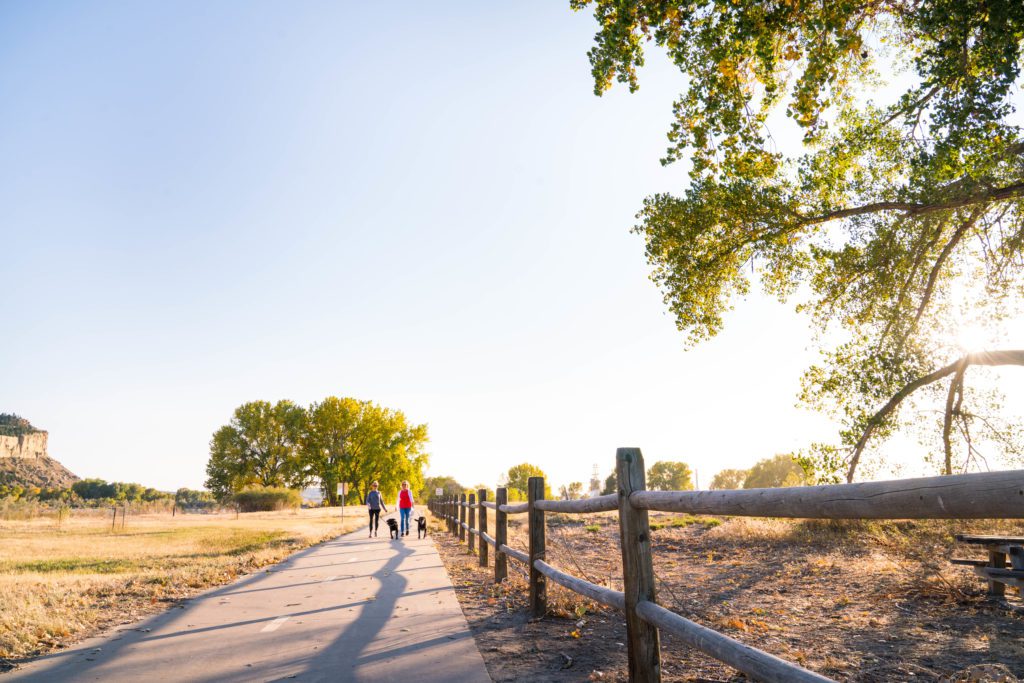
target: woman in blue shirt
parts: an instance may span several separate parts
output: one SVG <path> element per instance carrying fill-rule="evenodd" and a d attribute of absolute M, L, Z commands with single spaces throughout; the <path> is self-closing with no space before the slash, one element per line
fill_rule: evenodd
<path fill-rule="evenodd" d="M 371 483 L 371 489 L 366 498 L 369 514 L 369 537 L 375 537 L 378 531 L 380 511 L 382 507 L 387 515 L 387 510 L 383 503 L 383 499 L 378 489 L 379 485 L 377 481 Z"/>

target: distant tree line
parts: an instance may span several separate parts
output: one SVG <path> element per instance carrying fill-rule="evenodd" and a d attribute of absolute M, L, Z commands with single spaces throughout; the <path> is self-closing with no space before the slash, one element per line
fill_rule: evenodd
<path fill-rule="evenodd" d="M 428 440 L 427 426 L 410 423 L 401 411 L 383 407 L 368 401 L 330 396 L 305 408 L 287 400 L 272 403 L 265 401 L 248 402 L 236 408 L 231 420 L 213 434 L 205 484 L 216 500 L 227 503 L 243 491 L 271 488 L 298 490 L 315 484 L 319 485 L 329 505 L 338 504 L 337 484 L 344 482 L 349 484 L 348 500 L 363 503 L 372 481 L 378 481 L 386 499 L 396 495 L 403 479 L 411 482 L 413 492 L 423 490 L 423 470 L 429 459 L 424 449 Z"/>
<path fill-rule="evenodd" d="M 761 460 L 749 469 L 725 469 L 716 474 L 710 485 L 710 489 L 733 489 L 772 488 L 804 485 L 808 483 L 805 471 L 793 456 L 789 454 L 780 454 Z"/>
<path fill-rule="evenodd" d="M 13 483 L 0 484 L 0 499 L 25 500 L 34 500 L 45 503 L 65 504 L 76 507 L 99 507 L 127 503 L 131 504 L 161 502 L 170 503 L 175 500 L 174 494 L 143 486 L 137 483 L 107 482 L 102 479 L 92 478 L 78 481 L 66 488 L 25 486 Z"/>
<path fill-rule="evenodd" d="M 647 471 L 648 490 L 690 490 L 694 488 L 692 471 L 686 463 L 671 461 L 657 461 Z M 543 477 L 545 481 L 544 497 L 548 499 L 552 499 L 552 490 L 545 473 L 540 467 L 529 463 L 521 463 L 510 468 L 499 478 L 499 486 L 506 488 L 508 502 L 520 502 L 528 499 L 528 480 L 532 477 Z M 479 489 L 484 488 L 490 500 L 494 500 L 494 490 L 481 485 L 471 488 L 466 488 L 451 476 L 438 476 L 425 479 L 421 499 L 427 500 L 435 496 L 439 488 L 442 496 L 457 496 L 463 494 L 478 494 Z M 583 482 L 576 481 L 559 487 L 557 498 L 568 500 L 574 500 L 584 498 Z M 614 471 L 605 481 L 605 487 L 601 494 L 612 494 L 617 490 L 616 477 Z"/>
<path fill-rule="evenodd" d="M 807 483 L 807 475 L 794 456 L 787 454 L 780 454 L 775 456 L 761 460 L 749 469 L 725 469 L 716 474 L 710 484 L 709 489 L 771 488 L 803 485 Z M 692 471 L 686 463 L 671 461 L 657 461 L 647 469 L 647 489 L 664 491 L 677 490 L 694 490 Z M 605 480 L 602 496 L 617 492 L 617 475 L 613 471 Z"/>
<path fill-rule="evenodd" d="M 509 502 L 525 501 L 528 497 L 528 480 L 532 477 L 545 477 L 545 498 L 551 498 L 552 491 L 545 474 L 540 468 L 529 463 L 522 463 L 512 467 L 499 478 L 499 486 L 507 489 L 507 496 Z M 436 476 L 425 479 L 419 499 L 426 501 L 438 495 L 436 490 L 440 489 L 442 497 L 474 494 L 478 495 L 480 489 L 484 489 L 489 500 L 493 501 L 495 497 L 495 490 L 483 484 L 478 484 L 473 487 L 466 487 L 450 476 Z"/>
<path fill-rule="evenodd" d="M 688 464 L 682 462 L 662 460 L 664 461 L 657 461 L 647 468 L 646 477 L 646 489 L 651 490 L 667 491 L 682 490 L 694 490 L 693 473 Z M 618 488 L 616 472 L 612 472 L 606 479 L 601 494 L 607 495 L 616 493 Z"/>

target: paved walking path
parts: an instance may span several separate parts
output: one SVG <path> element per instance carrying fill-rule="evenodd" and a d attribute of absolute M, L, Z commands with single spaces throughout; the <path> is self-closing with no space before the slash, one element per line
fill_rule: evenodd
<path fill-rule="evenodd" d="M 187 601 L 184 606 L 82 643 L 78 646 L 40 658 L 0 678 L 3 683 L 18 681 L 270 681 L 294 679 L 300 681 L 393 681 L 471 683 L 491 681 L 459 605 L 450 580 L 431 539 L 418 540 L 411 535 L 398 542 L 383 538 L 367 539 L 363 530 L 300 552 L 277 565 Z"/>

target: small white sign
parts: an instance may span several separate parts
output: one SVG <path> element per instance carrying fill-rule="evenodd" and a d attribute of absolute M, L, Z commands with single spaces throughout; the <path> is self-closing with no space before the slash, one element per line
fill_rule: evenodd
<path fill-rule="evenodd" d="M 347 495 L 349 487 L 348 483 L 337 483 L 337 495 Z"/>
<path fill-rule="evenodd" d="M 435 496 L 439 496 L 443 495 L 445 489 L 441 488 L 436 488 L 435 491 Z"/>

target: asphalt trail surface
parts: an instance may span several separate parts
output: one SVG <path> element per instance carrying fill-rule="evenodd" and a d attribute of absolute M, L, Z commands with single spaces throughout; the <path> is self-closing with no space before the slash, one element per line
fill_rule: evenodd
<path fill-rule="evenodd" d="M 27 681 L 339 681 L 476 683 L 491 681 L 460 607 L 452 585 L 432 540 L 406 536 L 397 541 L 386 538 L 367 539 L 361 530 L 295 554 L 283 562 L 185 602 L 183 606 L 32 661 L 0 677 L 0 682 Z"/>

